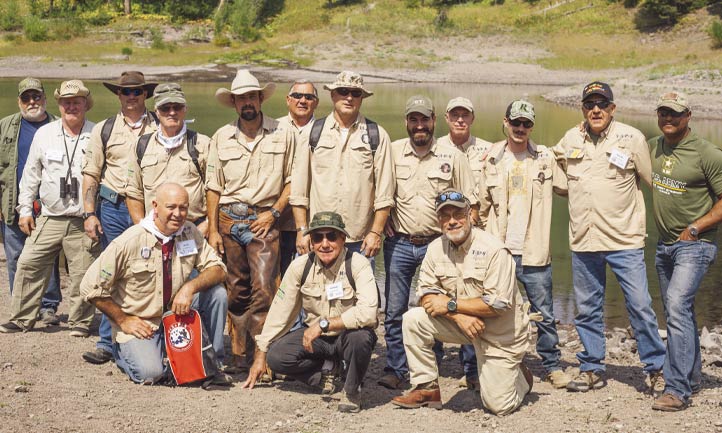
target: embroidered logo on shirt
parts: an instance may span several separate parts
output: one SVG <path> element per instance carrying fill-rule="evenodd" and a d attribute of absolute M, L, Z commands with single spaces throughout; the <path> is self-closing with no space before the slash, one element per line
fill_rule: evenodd
<path fill-rule="evenodd" d="M 676 159 L 672 158 L 674 157 L 669 157 L 665 156 L 663 159 L 662 166 L 662 172 L 667 175 L 671 175 L 671 174 L 676 163 Z"/>

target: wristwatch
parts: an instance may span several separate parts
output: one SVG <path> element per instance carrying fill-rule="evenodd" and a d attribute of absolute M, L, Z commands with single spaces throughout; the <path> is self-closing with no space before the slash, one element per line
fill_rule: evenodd
<path fill-rule="evenodd" d="M 329 331 L 330 322 L 325 318 L 322 317 L 318 322 L 321 330 L 325 333 Z"/>
<path fill-rule="evenodd" d="M 96 213 L 94 212 L 84 212 L 83 214 L 82 212 L 82 217 L 85 221 L 88 218 L 92 216 L 96 216 Z"/>
<path fill-rule="evenodd" d="M 306 230 L 307 230 L 308 227 L 304 226 L 303 226 L 296 228 L 297 233 L 298 232 L 302 232 Z"/>
<path fill-rule="evenodd" d="M 688 230 L 691 236 L 695 238 L 698 238 L 699 233 L 698 228 L 693 225 L 689 225 L 688 228 Z"/>
<path fill-rule="evenodd" d="M 457 303 L 456 298 L 451 298 L 448 302 L 447 304 L 447 308 L 449 312 L 453 313 L 457 311 Z"/>
<path fill-rule="evenodd" d="M 276 209 L 272 207 L 269 210 L 272 215 L 275 219 L 279 219 L 281 215 L 281 213 Z"/>

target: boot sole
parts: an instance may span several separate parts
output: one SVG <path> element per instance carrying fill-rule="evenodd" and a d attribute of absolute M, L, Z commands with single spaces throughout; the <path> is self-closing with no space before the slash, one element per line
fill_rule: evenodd
<path fill-rule="evenodd" d="M 408 404 L 392 400 L 393 404 L 400 407 L 410 409 L 415 409 L 425 407 L 434 408 L 432 409 L 441 410 L 442 408 L 442 402 L 440 401 L 417 403 L 419 404 Z"/>

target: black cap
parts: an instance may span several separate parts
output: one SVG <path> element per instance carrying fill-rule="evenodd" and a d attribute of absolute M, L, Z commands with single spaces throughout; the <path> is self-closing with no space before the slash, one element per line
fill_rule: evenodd
<path fill-rule="evenodd" d="M 606 83 L 598 81 L 593 82 L 588 84 L 584 87 L 582 95 L 582 101 L 584 101 L 590 96 L 595 94 L 600 95 L 606 98 L 607 100 L 612 101 L 614 100 L 612 91 L 609 85 Z"/>

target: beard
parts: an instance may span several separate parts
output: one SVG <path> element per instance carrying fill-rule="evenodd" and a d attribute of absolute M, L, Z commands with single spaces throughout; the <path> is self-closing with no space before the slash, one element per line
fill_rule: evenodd
<path fill-rule="evenodd" d="M 21 116 L 26 120 L 30 122 L 36 122 L 40 121 L 44 119 L 46 115 L 45 108 L 44 106 L 41 106 L 36 109 L 27 110 L 25 109 L 21 109 Z"/>
<path fill-rule="evenodd" d="M 426 128 L 418 130 L 407 130 L 410 138 L 411 143 L 416 147 L 422 147 L 431 144 L 433 137 L 433 131 Z M 419 136 L 420 133 L 424 133 L 423 137 Z"/>
<path fill-rule="evenodd" d="M 447 231 L 444 233 L 449 240 L 456 245 L 460 245 L 466 240 L 469 235 L 471 231 L 471 227 L 470 223 L 466 223 L 457 230 L 455 230 L 452 232 Z"/>
<path fill-rule="evenodd" d="M 242 106 L 240 117 L 244 120 L 248 121 L 252 121 L 254 120 L 258 117 L 259 113 L 253 106 L 244 106 L 243 108 Z"/>

